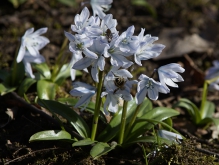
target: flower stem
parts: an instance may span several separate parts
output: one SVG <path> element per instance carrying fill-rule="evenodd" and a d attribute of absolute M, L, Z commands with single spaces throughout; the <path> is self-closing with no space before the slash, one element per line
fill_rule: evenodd
<path fill-rule="evenodd" d="M 204 109 L 206 101 L 208 90 L 208 83 L 209 82 L 205 81 L 203 87 L 202 98 L 200 110 L 201 119 L 203 119 Z"/>
<path fill-rule="evenodd" d="M 64 51 L 66 47 L 68 42 L 68 38 L 64 38 L 66 39 L 64 40 L 61 48 L 56 60 L 54 68 L 52 74 L 51 80 L 54 82 L 56 78 L 56 76 L 57 76 L 59 72 L 62 67 L 62 66 L 64 63 L 65 62 L 61 62 L 61 61 L 63 54 Z"/>
<path fill-rule="evenodd" d="M 97 89 L 97 92 L 96 101 L 94 114 L 92 126 L 91 136 L 91 140 L 95 140 L 96 133 L 97 129 L 98 122 L 100 111 L 101 99 L 101 95 L 103 80 L 103 73 L 104 73 L 103 71 L 99 71 L 99 81 Z"/>
<path fill-rule="evenodd" d="M 136 109 L 133 116 L 132 117 L 131 121 L 129 123 L 127 128 L 125 132 L 125 136 L 127 136 L 129 133 L 132 126 L 135 121 L 139 111 L 141 104 L 139 104 L 136 108 Z"/>
<path fill-rule="evenodd" d="M 16 77 L 16 76 L 18 69 L 17 71 L 18 67 L 18 64 L 16 60 L 18 55 L 18 51 L 20 46 L 21 45 L 17 46 L 14 60 L 13 61 L 12 68 L 14 69 L 12 71 L 11 84 L 9 85 L 14 86 L 15 86 L 16 82 L 15 83 L 16 79 L 15 81 Z"/>
<path fill-rule="evenodd" d="M 126 122 L 126 117 L 128 102 L 126 101 L 124 101 L 122 114 L 121 123 L 119 135 L 118 143 L 121 145 L 123 143 L 124 137 L 125 128 Z"/>
<path fill-rule="evenodd" d="M 208 90 L 208 84 L 210 84 L 218 79 L 219 79 L 219 76 L 217 76 L 211 79 L 205 80 L 203 87 L 202 100 L 200 108 L 201 119 L 203 117 L 205 104 L 206 102 Z"/>

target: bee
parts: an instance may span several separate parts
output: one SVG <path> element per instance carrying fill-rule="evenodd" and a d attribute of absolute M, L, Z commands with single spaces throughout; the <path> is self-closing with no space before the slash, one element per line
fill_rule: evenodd
<path fill-rule="evenodd" d="M 127 80 L 123 77 L 116 77 L 114 81 L 115 86 L 117 87 L 114 91 L 113 93 L 115 94 L 119 89 L 123 90 L 125 87 L 124 86 Z"/>
<path fill-rule="evenodd" d="M 112 40 L 113 36 L 113 34 L 110 29 L 107 29 L 105 33 L 105 35 L 107 39 L 107 40 L 109 44 Z"/>

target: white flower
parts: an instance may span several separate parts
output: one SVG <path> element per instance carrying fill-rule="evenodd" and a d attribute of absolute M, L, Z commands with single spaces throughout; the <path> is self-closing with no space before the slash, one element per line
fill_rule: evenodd
<path fill-rule="evenodd" d="M 114 1 L 112 0 L 90 0 L 90 4 L 92 8 L 93 12 L 94 17 L 95 16 L 98 15 L 102 20 L 105 15 L 104 11 L 105 12 L 108 11 L 110 9 L 111 5 L 111 3 Z"/>
<path fill-rule="evenodd" d="M 117 91 L 120 91 L 122 89 L 126 89 L 125 88 L 127 84 L 128 80 L 129 82 L 128 78 L 132 78 L 133 77 L 131 73 L 128 70 L 124 69 L 119 69 L 119 67 L 117 67 L 113 66 L 111 70 L 109 71 L 105 77 L 104 82 L 104 87 L 107 89 L 115 91 L 117 89 L 118 89 Z M 119 88 L 115 85 L 115 81 L 117 81 L 118 79 L 119 81 L 124 83 L 124 84 L 121 89 Z M 128 86 L 126 87 L 130 88 L 130 86 Z M 116 93 L 118 92 L 114 92 Z"/>
<path fill-rule="evenodd" d="M 84 30 L 87 26 L 88 25 L 87 22 L 88 24 L 88 19 L 90 15 L 89 10 L 88 11 L 87 7 L 83 7 L 85 8 L 81 11 L 81 14 L 77 14 L 74 19 L 74 23 L 76 24 L 71 26 L 72 31 L 80 33 L 84 32 Z"/>
<path fill-rule="evenodd" d="M 32 70 L 31 63 L 35 63 L 39 64 L 45 62 L 45 58 L 41 55 L 39 54 L 36 56 L 32 56 L 27 50 L 24 55 L 23 60 L 24 65 L 26 74 L 33 79 L 36 77 L 34 76 Z"/>
<path fill-rule="evenodd" d="M 148 93 L 148 97 L 152 100 L 157 100 L 158 98 L 158 92 L 165 93 L 165 94 L 169 92 L 166 88 L 164 88 L 160 82 L 156 82 L 154 79 L 150 78 L 143 74 L 142 73 L 139 77 L 140 80 L 142 80 L 138 82 L 136 98 L 136 102 L 137 104 L 141 104 L 144 99 Z"/>
<path fill-rule="evenodd" d="M 183 140 L 181 139 L 183 139 L 181 135 L 168 131 L 164 130 L 159 130 L 157 131 L 159 136 L 163 138 L 171 141 L 174 142 L 178 143 L 177 139 Z"/>
<path fill-rule="evenodd" d="M 71 71 L 70 69 L 71 80 L 74 81 L 76 76 L 76 70 L 71 68 L 74 66 L 73 65 L 78 61 L 83 58 L 83 56 L 79 54 L 76 54 L 72 53 L 72 58 L 69 65 L 70 65 L 70 67 Z"/>
<path fill-rule="evenodd" d="M 131 55 L 133 54 L 128 52 L 126 53 L 121 51 L 119 47 L 116 47 L 114 46 L 115 40 L 114 38 L 110 43 L 110 45 L 106 45 L 105 49 L 104 50 L 104 56 L 107 57 L 111 57 L 110 60 L 111 64 L 114 66 L 116 66 L 126 68 L 130 67 L 133 63 L 134 62 L 129 61 L 126 57 Z"/>
<path fill-rule="evenodd" d="M 49 43 L 49 40 L 45 37 L 40 35 L 46 32 L 48 28 L 43 28 L 36 30 L 38 31 L 33 32 L 34 30 L 34 28 L 31 28 L 27 30 L 22 38 L 21 43 L 21 45 L 18 53 L 17 60 L 18 63 L 21 62 L 24 57 L 24 56 L 26 52 L 26 48 L 29 51 L 30 55 L 34 56 L 38 56 L 39 54 L 39 50 L 43 48 L 45 45 Z"/>
<path fill-rule="evenodd" d="M 144 33 L 145 29 L 142 28 L 140 33 L 138 37 L 139 37 L 139 46 L 137 50 L 134 55 L 135 62 L 142 67 L 141 60 L 146 60 L 157 57 L 162 51 L 165 47 L 164 45 L 160 44 L 153 44 L 154 41 L 158 40 L 158 37 L 153 37 L 150 35 L 145 35 L 144 37 Z"/>
<path fill-rule="evenodd" d="M 215 90 L 219 91 L 219 77 L 218 79 L 210 84 L 209 85 L 208 89 L 211 91 L 215 91 Z"/>
<path fill-rule="evenodd" d="M 73 84 L 73 88 L 70 92 L 71 95 L 74 96 L 80 97 L 80 100 L 76 103 L 74 107 L 78 107 L 84 104 L 84 108 L 81 110 L 85 109 L 91 98 L 96 92 L 96 88 L 92 86 L 85 83 L 79 82 L 74 82 Z"/>
<path fill-rule="evenodd" d="M 104 95 L 108 95 L 106 97 L 106 99 L 104 103 L 104 112 L 107 116 L 109 114 L 107 110 L 107 109 L 111 112 L 116 113 L 118 110 L 118 101 L 120 97 L 120 94 L 115 94 L 114 91 L 110 90 L 109 91 L 105 91 L 101 93 L 101 97 L 106 96 Z"/>
<path fill-rule="evenodd" d="M 95 38 L 100 37 L 105 41 L 102 42 L 108 42 L 110 43 L 112 39 L 118 37 L 118 31 L 116 29 L 117 24 L 117 20 L 112 18 L 112 14 L 108 14 L 102 19 L 101 24 L 98 25 L 97 23 L 94 25 L 87 28 L 86 35 L 93 39 L 97 39 Z M 96 22 L 100 22 L 100 20 L 98 19 L 96 19 Z"/>
<path fill-rule="evenodd" d="M 93 44 L 93 40 L 92 40 L 85 35 L 86 34 L 78 35 L 80 34 L 72 35 L 71 33 L 65 32 L 65 36 L 70 40 L 69 47 L 70 51 L 74 53 L 74 54 L 81 55 L 82 55 L 82 52 L 88 57 L 90 58 L 97 59 L 98 57 L 95 53 L 89 50 L 88 47 L 89 47 Z"/>
<path fill-rule="evenodd" d="M 99 82 L 98 73 L 98 67 L 102 72 L 104 69 L 105 63 L 105 59 L 103 55 L 102 57 L 104 49 L 106 45 L 107 44 L 100 41 L 102 40 L 97 39 L 93 41 L 93 45 L 89 47 L 89 49 L 91 52 L 95 52 L 95 55 L 99 58 L 95 59 L 87 57 L 83 58 L 77 62 L 73 65 L 73 69 L 81 70 L 90 66 L 90 65 L 92 66 L 91 71 L 91 75 L 93 79 L 95 82 Z"/>
<path fill-rule="evenodd" d="M 134 26 L 129 27 L 125 32 L 124 32 L 119 36 L 115 43 L 115 46 L 121 48 L 119 49 L 123 52 L 127 52 L 134 53 L 137 49 L 139 45 L 139 40 L 138 36 L 133 36 L 134 32 Z"/>
<path fill-rule="evenodd" d="M 211 79 L 216 77 L 219 76 L 219 61 L 218 60 L 214 60 L 216 61 L 213 61 L 213 64 L 214 66 L 208 69 L 206 76 L 206 79 Z"/>
<path fill-rule="evenodd" d="M 104 104 L 104 108 L 105 114 L 108 114 L 107 109 L 108 106 L 108 110 L 115 113 L 118 109 L 118 102 L 120 98 L 125 99 L 123 100 L 129 101 L 133 99 L 132 95 L 130 93 L 131 89 L 133 84 L 137 83 L 135 80 L 131 81 L 128 80 L 128 78 L 132 78 L 132 76 L 130 72 L 124 69 L 120 69 L 117 67 L 113 67 L 108 73 L 105 77 L 104 82 L 104 86 L 105 90 L 106 91 L 102 92 L 101 97 L 106 96 L 106 100 Z"/>
<path fill-rule="evenodd" d="M 159 68 L 158 69 L 158 73 L 161 84 L 168 90 L 170 90 L 166 85 L 173 87 L 178 87 L 178 85 L 173 82 L 179 82 L 184 81 L 181 75 L 180 75 L 176 72 L 182 73 L 186 70 L 180 66 L 181 65 L 174 63 L 170 63 L 172 64 L 169 64 L 162 66 Z"/>

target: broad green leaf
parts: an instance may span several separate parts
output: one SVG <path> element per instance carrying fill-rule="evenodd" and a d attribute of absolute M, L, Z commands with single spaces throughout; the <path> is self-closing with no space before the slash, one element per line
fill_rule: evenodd
<path fill-rule="evenodd" d="M 60 85 L 66 80 L 66 78 L 70 77 L 70 70 L 72 69 L 69 64 L 64 64 L 66 65 L 63 65 L 58 74 L 56 77 L 54 82 Z"/>
<path fill-rule="evenodd" d="M 67 140 L 71 139 L 71 135 L 67 132 L 63 130 L 46 130 L 48 131 L 44 131 L 38 132 L 31 136 L 29 140 L 31 142 L 35 141 L 50 140 L 65 140 L 69 139 Z"/>
<path fill-rule="evenodd" d="M 121 109 L 118 113 L 114 114 L 114 115 L 110 122 L 107 126 L 99 135 L 96 139 L 99 141 L 106 142 L 110 141 L 110 140 L 116 136 L 120 128 L 121 118 L 122 114 L 122 110 Z M 130 121 L 130 117 L 132 113 L 133 115 L 135 108 L 136 110 L 137 105 L 136 105 L 135 101 L 133 101 L 134 99 L 128 103 L 127 114 L 127 120 L 129 119 Z"/>
<path fill-rule="evenodd" d="M 131 130 L 128 137 L 125 137 L 124 142 L 125 140 L 128 141 L 133 140 L 140 136 L 140 135 L 144 133 L 148 130 L 150 130 L 153 126 L 154 125 L 158 123 L 154 123 L 148 122 L 143 120 L 142 122 L 137 122 L 140 121 L 143 119 L 153 119 L 158 121 L 162 121 L 166 119 L 174 116 L 179 115 L 179 112 L 173 109 L 164 107 L 158 107 L 149 111 L 135 121 L 134 125 Z"/>
<path fill-rule="evenodd" d="M 70 72 L 72 68 L 71 65 L 67 64 L 63 65 L 57 76 L 55 78 L 54 82 L 60 85 L 69 77 L 70 77 Z M 78 70 L 76 70 L 76 76 L 82 75 L 82 72 Z"/>
<path fill-rule="evenodd" d="M 65 104 L 72 106 L 73 106 L 77 103 L 79 99 L 73 98 L 74 97 L 69 97 L 67 98 L 58 98 L 57 101 L 58 101 Z M 95 103 L 91 102 L 90 101 L 86 108 L 86 110 L 88 110 L 92 112 L 94 111 L 95 107 Z M 102 106 L 100 109 L 103 110 Z M 81 107 L 83 107 L 82 105 Z"/>
<path fill-rule="evenodd" d="M 209 118 L 213 117 L 213 115 L 215 111 L 215 107 L 214 103 L 209 101 L 205 101 L 205 103 L 204 108 L 202 112 L 201 117 L 203 119 L 207 117 L 211 117 Z"/>
<path fill-rule="evenodd" d="M 22 82 L 20 86 L 19 85 L 18 93 L 20 96 L 24 96 L 22 95 L 28 90 L 30 86 L 34 84 L 36 81 L 35 79 L 29 78 L 25 78 Z"/>
<path fill-rule="evenodd" d="M 67 98 L 58 98 L 57 101 L 62 102 L 60 103 L 66 104 L 70 106 L 71 106 L 75 107 L 74 106 L 78 101 L 78 99 L 71 97 Z M 95 103 L 91 102 L 89 102 L 88 105 L 87 105 L 85 110 L 90 112 L 91 113 L 95 114 L 94 113 L 95 107 Z M 101 113 L 100 114 L 100 119 L 105 123 L 107 123 L 106 119 L 103 113 Z M 100 108 L 101 112 L 103 111 L 103 108 L 102 107 Z M 83 108 L 83 106 L 78 107 L 81 108 Z"/>
<path fill-rule="evenodd" d="M 159 140 L 159 143 L 162 143 L 160 144 L 165 143 L 170 145 L 171 143 L 172 145 L 172 141 L 170 141 L 166 139 L 160 137 L 154 136 L 141 136 L 143 137 L 139 137 L 131 141 L 129 141 L 123 145 L 124 147 L 131 144 L 142 143 L 158 143 L 157 140 Z"/>
<path fill-rule="evenodd" d="M 105 154 L 111 151 L 112 150 L 116 147 L 116 144 L 112 146 L 109 146 L 107 143 L 99 142 L 91 149 L 90 154 L 94 159 L 96 159 Z"/>
<path fill-rule="evenodd" d="M 10 87 L 3 83 L 0 83 L 0 95 L 2 96 L 15 90 L 16 90 L 16 87 Z"/>
<path fill-rule="evenodd" d="M 167 124 L 172 127 L 173 123 L 172 124 L 172 119 L 170 118 L 168 118 L 163 121 L 163 122 Z M 168 130 L 168 128 L 164 127 L 162 127 L 166 130 Z"/>
<path fill-rule="evenodd" d="M 25 73 L 24 66 L 23 62 L 17 63 L 15 60 L 12 66 L 12 69 L 8 77 L 7 76 L 4 82 L 7 84 L 11 86 L 16 86 L 20 85 L 20 84 L 24 77 Z"/>
<path fill-rule="evenodd" d="M 90 145 L 96 142 L 97 141 L 93 141 L 89 138 L 88 138 L 81 140 L 73 143 L 72 145 L 73 147 L 77 146 L 81 146 Z"/>
<path fill-rule="evenodd" d="M 57 84 L 54 83 L 46 80 L 40 80 L 38 81 L 37 82 L 37 93 L 39 98 L 41 99 L 50 100 L 54 100 L 55 98 L 56 92 L 58 87 Z"/>
<path fill-rule="evenodd" d="M 219 131 L 219 118 L 209 117 L 205 117 L 207 118 L 202 119 L 199 124 L 200 125 L 205 125 L 213 123 L 218 129 Z"/>
<path fill-rule="evenodd" d="M 152 109 L 153 109 L 152 103 L 149 99 L 145 98 L 145 99 L 142 104 L 141 103 L 140 109 L 138 113 L 137 117 L 141 117 L 142 116 L 147 112 Z"/>
<path fill-rule="evenodd" d="M 49 68 L 47 64 L 46 63 L 43 63 L 39 64 L 34 64 L 33 67 L 34 68 L 44 76 L 45 78 L 50 79 L 51 77 L 51 73 Z"/>
<path fill-rule="evenodd" d="M 199 123 L 201 119 L 200 112 L 197 106 L 189 100 L 184 98 L 180 99 L 179 101 L 174 107 L 178 106 L 179 107 L 185 108 L 187 110 L 191 117 L 194 123 L 198 124 Z"/>
<path fill-rule="evenodd" d="M 110 122 L 107 126 L 100 134 L 97 138 L 98 141 L 107 142 L 109 141 L 117 135 L 119 131 L 121 122 L 122 110 L 121 110 L 116 114 L 114 115 Z M 137 107 L 137 106 L 134 99 L 131 101 L 129 101 L 127 111 L 126 121 L 127 123 L 130 122 L 131 119 Z M 151 108 L 151 104 L 149 100 L 147 99 L 145 99 L 141 106 L 139 110 L 139 114 L 141 115 L 145 113 Z"/>
<path fill-rule="evenodd" d="M 54 113 L 56 113 L 60 115 L 64 118 L 67 119 L 82 137 L 86 138 L 90 137 L 90 130 L 88 126 L 81 116 L 80 116 L 73 110 L 67 106 L 63 104 L 56 101 L 48 100 L 44 100 L 38 99 L 38 104 L 43 107 Z"/>

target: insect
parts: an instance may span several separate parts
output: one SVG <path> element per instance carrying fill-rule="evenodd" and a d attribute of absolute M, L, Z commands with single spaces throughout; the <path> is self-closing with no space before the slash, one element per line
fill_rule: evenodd
<path fill-rule="evenodd" d="M 107 39 L 107 40 L 109 44 L 112 40 L 113 36 L 113 34 L 110 29 L 107 29 L 105 33 L 105 35 Z"/>
<path fill-rule="evenodd" d="M 119 89 L 123 90 L 124 88 L 124 86 L 127 80 L 123 77 L 116 77 L 114 81 L 115 86 L 117 87 L 114 91 L 113 93 L 115 94 Z"/>

